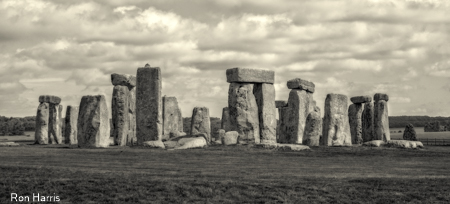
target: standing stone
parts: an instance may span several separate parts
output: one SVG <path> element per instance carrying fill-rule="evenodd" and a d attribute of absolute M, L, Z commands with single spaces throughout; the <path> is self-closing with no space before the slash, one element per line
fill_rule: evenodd
<path fill-rule="evenodd" d="M 112 108 L 112 118 L 113 132 L 112 137 L 114 137 L 114 144 L 121 146 L 125 146 L 127 143 L 127 139 L 129 132 L 129 94 L 130 96 L 129 90 L 127 86 L 116 85 L 113 90 L 111 106 Z"/>
<path fill-rule="evenodd" d="M 279 120 L 279 126 L 277 130 L 277 143 L 288 143 L 290 142 L 290 138 L 289 138 L 287 133 L 288 131 L 288 126 L 286 125 L 287 123 L 288 117 L 286 117 L 290 110 L 289 107 L 285 106 L 287 107 L 280 107 L 278 108 L 280 117 Z"/>
<path fill-rule="evenodd" d="M 226 131 L 231 131 L 233 129 L 231 125 L 230 117 L 229 113 L 229 109 L 228 107 L 224 107 L 222 112 L 221 129 L 222 129 Z"/>
<path fill-rule="evenodd" d="M 320 142 L 320 138 L 321 132 L 320 132 L 322 124 L 322 120 L 319 107 L 315 107 L 314 111 L 309 113 L 306 120 L 305 133 L 303 140 L 303 144 L 310 146 L 319 146 Z"/>
<path fill-rule="evenodd" d="M 310 103 L 312 100 L 312 93 L 308 92 L 304 90 L 296 89 L 292 89 L 290 92 L 288 102 L 288 111 L 284 112 L 283 117 L 286 117 L 281 125 L 286 125 L 284 134 L 286 134 L 285 137 L 289 138 L 289 143 L 294 144 L 302 144 L 303 141 L 304 131 L 306 123 L 306 119 L 310 111 Z"/>
<path fill-rule="evenodd" d="M 128 118 L 129 116 L 128 122 L 129 134 L 128 132 L 127 143 L 129 145 L 134 145 L 137 143 L 136 132 L 136 89 L 134 86 L 133 88 L 129 90 L 128 103 Z"/>
<path fill-rule="evenodd" d="M 201 133 L 205 133 L 207 137 L 207 142 L 211 142 L 211 129 L 209 113 L 209 109 L 206 107 L 194 107 L 193 112 L 191 120 L 191 126 L 190 135 L 196 135 Z"/>
<path fill-rule="evenodd" d="M 230 83 L 228 95 L 228 101 L 230 120 L 232 131 L 237 131 L 239 134 L 239 143 L 255 143 L 259 145 L 260 141 L 259 122 L 258 109 L 255 97 L 253 94 L 254 84 L 248 83 Z"/>
<path fill-rule="evenodd" d="M 281 130 L 280 128 L 281 126 L 281 121 L 283 117 L 282 114 L 282 110 L 281 112 L 282 107 L 286 107 L 287 105 L 287 101 L 280 100 L 276 100 L 278 101 L 275 101 L 275 105 L 278 111 L 278 117 L 276 130 L 276 134 L 277 142 L 279 142 L 279 138 Z"/>
<path fill-rule="evenodd" d="M 416 134 L 416 132 L 413 125 L 410 123 L 406 125 L 403 135 L 403 139 L 406 140 L 417 141 Z"/>
<path fill-rule="evenodd" d="M 385 94 L 380 94 L 376 93 L 374 97 L 375 102 L 374 105 L 375 109 L 374 110 L 374 134 L 375 132 L 374 139 L 377 140 L 382 140 L 386 142 L 386 141 L 390 140 L 389 122 L 388 115 L 388 110 L 387 101 L 382 99 L 388 99 L 388 96 Z"/>
<path fill-rule="evenodd" d="M 162 99 L 161 92 L 162 84 L 161 71 L 159 67 L 145 67 L 143 68 L 138 68 L 137 72 L 136 95 L 136 133 L 137 141 L 138 145 L 142 145 L 146 141 L 162 141 Z"/>
<path fill-rule="evenodd" d="M 42 101 L 38 107 L 36 116 L 35 141 L 36 144 L 48 144 L 48 132 L 49 112 L 49 103 L 43 102 Z"/>
<path fill-rule="evenodd" d="M 181 111 L 179 109 L 178 103 L 176 97 L 172 97 L 164 96 L 162 100 L 163 104 L 163 138 L 161 138 L 166 140 L 170 138 L 170 133 L 178 133 L 180 129 L 179 127 L 180 123 L 180 119 L 179 119 Z"/>
<path fill-rule="evenodd" d="M 351 146 L 352 144 L 348 116 L 348 100 L 347 96 L 340 94 L 327 94 L 325 102 L 324 116 L 323 123 L 323 134 L 322 145 L 327 146 Z"/>
<path fill-rule="evenodd" d="M 79 113 L 77 123 L 77 138 L 79 147 L 108 147 L 109 145 L 110 128 L 109 126 L 108 109 L 106 104 L 106 100 L 104 95 L 97 95 L 93 96 L 83 96 L 80 103 L 79 109 Z"/>
<path fill-rule="evenodd" d="M 58 104 L 49 103 L 49 124 L 48 139 L 50 144 L 62 144 L 62 139 L 61 124 L 60 119 L 61 121 L 61 116 L 62 106 Z"/>
<path fill-rule="evenodd" d="M 364 109 L 362 113 L 362 134 L 363 142 L 367 142 L 369 141 L 376 140 L 374 136 L 374 106 L 372 102 L 366 102 L 364 105 Z"/>
<path fill-rule="evenodd" d="M 67 144 L 74 145 L 78 144 L 77 133 L 77 126 L 79 109 L 78 106 L 72 106 L 68 105 L 66 111 L 65 123 L 64 138 L 64 143 Z"/>
<path fill-rule="evenodd" d="M 353 144 L 361 144 L 363 143 L 362 132 L 362 117 L 363 107 L 361 103 L 357 103 L 355 104 L 351 104 L 348 109 L 348 114 L 350 129 L 352 141 Z"/>
<path fill-rule="evenodd" d="M 277 124 L 276 117 L 275 94 L 275 90 L 273 84 L 268 84 L 265 83 L 261 84 L 254 84 L 254 93 L 258 107 L 259 122 L 260 130 L 260 143 L 276 143 L 276 128 Z"/>

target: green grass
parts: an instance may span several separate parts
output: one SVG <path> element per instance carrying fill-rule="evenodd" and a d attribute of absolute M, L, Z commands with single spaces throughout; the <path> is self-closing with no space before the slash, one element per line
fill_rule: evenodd
<path fill-rule="evenodd" d="M 400 203 L 406 202 L 417 203 L 450 203 L 450 147 L 429 147 L 419 150 L 359 147 L 321 147 L 302 152 L 287 152 L 252 148 L 245 146 L 223 147 L 210 147 L 203 149 L 172 151 L 138 148 L 80 149 L 66 146 L 51 145 L 45 146 L 29 145 L 17 147 L 0 147 L 0 203 L 8 202 L 13 191 L 19 195 L 31 195 L 35 193 L 60 196 L 62 203 L 181 203 L 232 203 L 241 202 L 259 203 L 263 202 L 274 203 Z"/>

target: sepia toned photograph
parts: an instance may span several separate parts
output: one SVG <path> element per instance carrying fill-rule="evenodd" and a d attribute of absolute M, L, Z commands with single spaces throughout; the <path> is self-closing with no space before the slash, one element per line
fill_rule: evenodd
<path fill-rule="evenodd" d="M 450 0 L 114 0 L 0 0 L 0 203 L 243 203 L 450 203 Z"/>

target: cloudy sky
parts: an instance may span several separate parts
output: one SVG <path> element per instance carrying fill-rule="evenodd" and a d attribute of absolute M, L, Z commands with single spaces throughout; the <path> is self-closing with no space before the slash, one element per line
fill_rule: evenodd
<path fill-rule="evenodd" d="M 341 93 L 349 96 L 372 95 L 377 92 L 390 94 L 389 115 L 415 115 L 450 116 L 450 0 L 426 0 L 288 0 L 284 1 L 252 0 L 243 1 L 233 0 L 153 0 L 94 0 L 90 1 L 28 0 L 1 0 L 0 8 L 0 116 L 35 116 L 39 95 L 45 94 L 61 96 L 63 105 L 79 105 L 82 95 L 105 94 L 110 105 L 113 86 L 110 81 L 110 73 L 136 74 L 136 70 L 147 63 L 161 68 L 163 79 L 163 95 L 177 96 L 184 117 L 190 117 L 194 106 L 208 106 L 212 117 L 221 117 L 221 108 L 227 106 L 228 84 L 225 75 L 226 68 L 239 67 L 269 69 L 275 71 L 276 100 L 287 100 L 289 91 L 285 81 L 298 77 L 314 82 L 316 86 L 314 97 L 322 110 L 326 93 Z"/>

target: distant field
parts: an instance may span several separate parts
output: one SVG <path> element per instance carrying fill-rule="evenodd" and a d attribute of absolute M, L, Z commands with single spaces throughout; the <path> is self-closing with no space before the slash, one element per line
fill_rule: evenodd
<path fill-rule="evenodd" d="M 419 150 L 391 149 L 363 147 L 321 147 L 305 152 L 288 152 L 251 148 L 246 146 L 216 147 L 177 151 L 136 148 L 79 149 L 63 145 L 27 145 L 18 147 L 0 147 L 0 203 L 8 202 L 12 192 L 22 195 L 30 195 L 34 193 L 59 196 L 64 203 L 146 203 L 150 202 L 175 203 L 219 203 L 262 203 L 388 203 L 399 202 L 422 203 L 450 203 L 450 166 L 450 147 L 429 147 Z"/>

